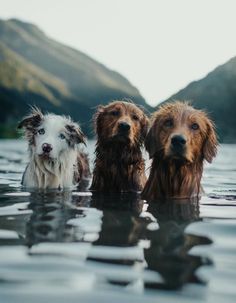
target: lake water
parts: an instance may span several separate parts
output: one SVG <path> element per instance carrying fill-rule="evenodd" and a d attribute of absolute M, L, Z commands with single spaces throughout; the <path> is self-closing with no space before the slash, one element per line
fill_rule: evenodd
<path fill-rule="evenodd" d="M 36 303 L 41 302 L 136 302 L 236 302 L 236 176 L 236 145 L 222 145 L 214 164 L 206 166 L 202 183 L 207 194 L 200 201 L 157 204 L 149 205 L 135 194 L 113 195 L 92 195 L 88 192 L 69 191 L 27 192 L 21 187 L 20 182 L 27 161 L 26 144 L 22 141 L 1 140 L 0 146 L 0 302 Z M 93 158 L 94 141 L 87 144 L 92 162 Z"/>

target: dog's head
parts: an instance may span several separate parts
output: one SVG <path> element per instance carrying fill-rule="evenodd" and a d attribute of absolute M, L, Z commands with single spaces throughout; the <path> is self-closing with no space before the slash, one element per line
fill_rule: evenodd
<path fill-rule="evenodd" d="M 213 123 L 204 112 L 193 108 L 193 107 L 186 103 L 180 102 L 174 102 L 161 106 L 159 110 L 153 115 L 152 120 L 151 127 L 145 141 L 145 146 L 149 153 L 151 158 L 156 154 L 162 155 L 164 159 L 180 160 L 181 161 L 192 163 L 197 159 L 201 158 L 211 162 L 216 155 L 218 142 L 215 132 Z"/>
<path fill-rule="evenodd" d="M 99 107 L 94 117 L 96 133 L 99 141 L 104 143 L 108 143 L 117 142 L 121 144 L 127 144 L 132 146 L 142 144 L 146 136 L 148 128 L 148 119 L 142 110 L 134 104 L 130 102 L 119 101 L 115 101 L 105 106 L 99 106 Z"/>
<path fill-rule="evenodd" d="M 30 114 L 26 117 L 19 123 L 18 128 L 23 129 L 25 134 L 25 136 L 28 141 L 31 152 L 43 159 L 58 159 L 61 154 L 70 148 L 74 148 L 76 144 L 83 143 L 85 144 L 85 138 L 78 124 L 74 122 L 69 118 L 62 116 L 51 114 L 43 115 L 41 111 L 37 108 L 33 108 Z"/>

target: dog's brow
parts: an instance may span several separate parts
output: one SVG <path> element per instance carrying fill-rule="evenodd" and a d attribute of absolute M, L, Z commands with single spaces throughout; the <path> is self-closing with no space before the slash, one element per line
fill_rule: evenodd
<path fill-rule="evenodd" d="M 197 112 L 194 110 L 184 110 L 182 114 L 182 118 L 181 121 L 191 120 L 194 119 L 196 120 L 197 116 Z"/>
<path fill-rule="evenodd" d="M 198 113 L 197 112 L 193 112 L 188 116 L 189 120 L 192 120 L 197 121 L 198 119 Z"/>
<path fill-rule="evenodd" d="M 182 124 L 184 124 L 189 117 L 191 112 L 193 112 L 187 109 L 183 108 L 181 111 L 176 113 L 177 120 Z"/>
<path fill-rule="evenodd" d="M 109 113 L 110 112 L 115 111 L 120 111 L 121 109 L 121 108 L 117 106 L 115 107 L 111 107 L 107 109 Z"/>

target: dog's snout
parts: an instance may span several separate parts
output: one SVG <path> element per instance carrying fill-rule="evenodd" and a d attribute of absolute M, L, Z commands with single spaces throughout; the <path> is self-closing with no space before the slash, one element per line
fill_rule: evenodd
<path fill-rule="evenodd" d="M 171 138 L 171 142 L 172 146 L 177 147 L 184 147 L 186 143 L 187 142 L 185 137 L 182 135 L 175 135 Z"/>
<path fill-rule="evenodd" d="M 122 131 L 129 131 L 130 129 L 130 124 L 126 122 L 122 121 L 120 122 L 119 123 L 119 130 Z"/>
<path fill-rule="evenodd" d="M 51 144 L 45 143 L 42 145 L 42 148 L 43 152 L 48 153 L 53 149 Z"/>

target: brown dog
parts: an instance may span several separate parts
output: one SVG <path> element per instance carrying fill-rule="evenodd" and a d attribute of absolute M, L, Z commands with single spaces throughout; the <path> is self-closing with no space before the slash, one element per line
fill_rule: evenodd
<path fill-rule="evenodd" d="M 134 104 L 130 102 L 119 101 L 115 101 L 105 106 L 100 106 L 94 118 L 97 136 L 95 165 L 91 189 L 103 192 L 105 192 L 139 191 L 143 189 L 146 180 L 145 171 L 145 166 L 141 151 L 141 147 L 144 141 L 148 128 L 148 120 L 143 111 Z"/>
<path fill-rule="evenodd" d="M 190 198 L 194 196 L 199 196 L 201 187 L 200 182 L 202 175 L 204 160 L 211 162 L 217 151 L 217 140 L 213 124 L 204 112 L 195 109 L 186 103 L 178 102 L 174 102 L 161 106 L 159 110 L 153 114 L 151 126 L 145 142 L 145 146 L 151 158 L 153 158 L 150 175 L 142 193 L 143 198 L 149 200 L 164 198 Z"/>

